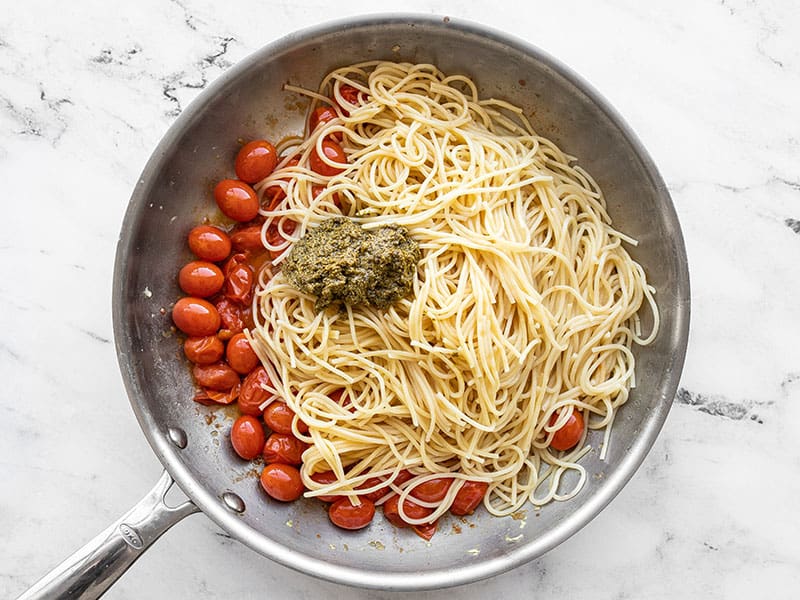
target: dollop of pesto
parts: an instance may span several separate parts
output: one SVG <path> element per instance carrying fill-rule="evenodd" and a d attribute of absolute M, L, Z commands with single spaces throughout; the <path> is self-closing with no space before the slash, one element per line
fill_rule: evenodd
<path fill-rule="evenodd" d="M 290 283 L 300 291 L 317 297 L 315 308 L 319 311 L 337 302 L 352 305 L 367 304 L 378 308 L 386 308 L 411 292 L 420 252 L 418 244 L 410 236 L 406 228 L 399 225 L 389 225 L 367 230 L 346 217 L 334 217 L 309 230 L 294 246 L 282 265 L 282 271 Z"/>

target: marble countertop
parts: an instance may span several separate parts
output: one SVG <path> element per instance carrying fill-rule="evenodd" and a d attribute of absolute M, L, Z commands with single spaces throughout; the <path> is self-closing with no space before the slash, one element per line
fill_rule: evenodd
<path fill-rule="evenodd" d="M 530 41 L 565 62 L 596 86 L 625 117 L 651 153 L 673 195 L 687 244 L 693 294 L 690 344 L 679 392 L 662 434 L 637 474 L 610 506 L 580 532 L 542 558 L 493 579 L 451 590 L 409 595 L 425 599 L 540 598 L 710 598 L 795 597 L 800 586 L 800 518 L 795 507 L 800 496 L 800 132 L 800 7 L 793 1 L 712 0 L 641 3 L 632 0 L 532 2 L 517 11 L 478 1 L 408 0 L 403 10 L 454 16 L 483 23 Z M 396 10 L 397 4 L 377 0 L 331 3 L 313 1 L 216 3 L 203 0 L 149 0 L 119 5 L 87 0 L 79 3 L 3 2 L 0 23 L 0 167 L 3 206 L 0 295 L 0 414 L 5 428 L 0 436 L 0 598 L 16 597 L 55 564 L 126 511 L 153 485 L 162 470 L 131 412 L 116 361 L 111 322 L 111 287 L 114 251 L 126 204 L 146 160 L 170 124 L 193 97 L 227 67 L 264 44 L 294 30 L 341 16 Z M 305 576 L 271 562 L 229 538 L 202 514 L 186 519 L 155 544 L 111 590 L 106 598 L 400 598 L 401 594 L 351 589 Z"/>

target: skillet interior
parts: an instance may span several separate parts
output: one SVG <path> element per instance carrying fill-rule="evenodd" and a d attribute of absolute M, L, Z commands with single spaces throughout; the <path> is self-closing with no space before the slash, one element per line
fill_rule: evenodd
<path fill-rule="evenodd" d="M 334 581 L 386 589 L 422 589 L 464 583 L 501 572 L 545 552 L 574 533 L 602 509 L 633 474 L 654 441 L 671 405 L 684 359 L 688 328 L 689 296 L 687 266 L 679 225 L 666 188 L 647 154 L 617 114 L 584 81 L 533 47 L 474 25 L 435 18 L 393 16 L 344 21 L 294 34 L 257 52 L 221 76 L 186 109 L 156 149 L 133 194 L 119 240 L 114 287 L 114 326 L 120 365 L 134 411 L 152 447 L 183 490 L 211 519 L 254 550 L 292 567 Z M 476 79 L 482 95 L 506 99 L 525 108 L 538 132 L 554 140 L 592 173 L 604 190 L 615 226 L 641 241 L 630 253 L 643 264 L 656 291 L 662 318 L 661 332 L 653 346 L 636 349 L 638 386 L 617 419 L 607 460 L 601 463 L 595 450 L 581 461 L 590 474 L 582 493 L 570 502 L 551 504 L 540 511 L 526 510 L 523 519 L 492 518 L 481 511 L 464 521 L 444 519 L 430 546 L 408 531 L 396 531 L 379 519 L 362 532 L 345 532 L 330 525 L 322 505 L 316 501 L 281 504 L 268 501 L 259 487 L 256 471 L 233 454 L 226 436 L 235 413 L 228 409 L 210 409 L 192 402 L 194 388 L 168 313 L 180 294 L 175 274 L 191 258 L 185 242 L 187 232 L 205 216 L 218 217 L 210 192 L 216 180 L 229 176 L 239 139 L 267 138 L 274 140 L 301 129 L 305 101 L 280 89 L 285 81 L 315 89 L 323 74 L 335 67 L 378 58 L 434 63 L 447 73 L 464 73 Z M 241 516 L 226 508 L 220 497 L 229 490 L 243 498 L 247 508 Z M 189 443 L 183 450 L 168 442 L 169 427 L 184 429 Z"/>

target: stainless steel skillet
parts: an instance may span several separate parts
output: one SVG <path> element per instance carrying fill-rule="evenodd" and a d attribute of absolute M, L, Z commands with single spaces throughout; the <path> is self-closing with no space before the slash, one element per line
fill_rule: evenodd
<path fill-rule="evenodd" d="M 500 573 L 540 556 L 579 530 L 619 492 L 645 457 L 662 426 L 676 390 L 686 350 L 689 315 L 688 269 L 681 231 L 669 194 L 649 156 L 621 117 L 586 82 L 552 58 L 524 42 L 477 25 L 444 18 L 401 15 L 367 17 L 337 22 L 293 34 L 256 52 L 217 79 L 179 117 L 150 158 L 133 193 L 120 235 L 114 275 L 113 314 L 118 359 L 133 409 L 165 472 L 155 488 L 133 509 L 24 594 L 22 598 L 97 597 L 162 533 L 187 515 L 200 510 L 238 540 L 267 557 L 304 572 L 336 582 L 374 588 L 404 590 L 436 588 L 466 583 Z M 631 253 L 643 264 L 657 292 L 662 328 L 654 345 L 636 350 L 638 386 L 618 416 L 605 462 L 593 451 L 581 461 L 590 474 L 585 487 L 575 499 L 509 518 L 497 519 L 480 512 L 465 520 L 445 520 L 431 545 L 406 531 L 397 531 L 379 519 L 361 532 L 347 532 L 330 525 L 322 505 L 315 501 L 280 504 L 268 500 L 260 490 L 256 471 L 235 456 L 226 437 L 234 412 L 194 404 L 192 380 L 171 328 L 170 305 L 180 296 L 175 274 L 190 257 L 185 242 L 187 230 L 215 211 L 209 192 L 214 181 L 230 175 L 238 139 L 277 138 L 301 130 L 305 101 L 281 88 L 287 82 L 315 88 L 324 73 L 338 66 L 377 58 L 434 63 L 447 73 L 466 73 L 478 82 L 482 96 L 495 96 L 523 106 L 537 130 L 580 159 L 604 189 L 615 225 L 641 242 Z M 174 480 L 191 501 L 169 508 L 162 498 Z"/>

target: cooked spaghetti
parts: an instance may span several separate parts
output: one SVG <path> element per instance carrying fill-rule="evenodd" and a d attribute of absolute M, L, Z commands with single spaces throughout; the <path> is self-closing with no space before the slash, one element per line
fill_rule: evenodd
<path fill-rule="evenodd" d="M 465 76 L 447 76 L 431 65 L 371 62 L 331 71 L 316 93 L 287 86 L 312 98 L 312 108 L 332 98 L 339 106 L 335 117 L 280 148 L 290 153 L 272 174 L 255 186 L 264 207 L 269 190 L 281 189 L 282 200 L 264 209 L 263 242 L 273 254 L 272 266 L 261 271 L 254 306 L 256 325 L 250 339 L 270 377 L 270 390 L 296 412 L 294 434 L 310 445 L 303 455 L 302 475 L 310 497 L 342 493 L 358 504 L 358 494 L 383 490 L 400 494 L 401 504 L 421 483 L 442 478 L 453 480 L 442 501 L 416 503 L 434 509 L 433 514 L 416 520 L 400 512 L 411 525 L 431 522 L 447 511 L 465 480 L 488 483 L 483 505 L 494 515 L 510 515 L 529 502 L 537 506 L 576 495 L 587 475 L 578 461 L 590 448 L 585 430 L 575 448 L 561 453 L 550 447 L 556 433 L 576 411 L 585 416 L 588 429 L 605 430 L 600 457 L 604 456 L 615 413 L 628 397 L 634 378 L 633 344 L 651 343 L 658 329 L 658 311 L 642 267 L 630 257 L 623 243 L 636 243 L 612 227 L 601 191 L 593 179 L 550 141 L 536 134 L 520 109 L 504 101 L 480 98 L 475 83 Z M 315 311 L 315 298 L 294 289 L 280 272 L 280 264 L 305 232 L 340 214 L 368 229 L 388 224 L 403 225 L 422 250 L 411 294 L 386 309 L 345 305 Z M 349 161 L 342 173 L 326 177 L 309 169 L 308 160 L 331 135 L 339 141 Z M 642 335 L 638 313 L 644 303 L 652 310 L 652 332 Z M 311 475 L 332 470 L 334 482 L 318 483 Z M 344 85 L 359 91 L 356 103 L 343 97 Z M 297 428 L 297 418 L 309 427 L 306 434 Z M 568 470 L 577 475 L 562 483 Z"/>

